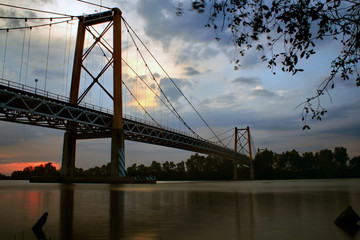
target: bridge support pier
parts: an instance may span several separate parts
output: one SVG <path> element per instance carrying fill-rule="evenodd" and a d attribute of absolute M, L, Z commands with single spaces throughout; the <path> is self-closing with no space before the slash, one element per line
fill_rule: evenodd
<path fill-rule="evenodd" d="M 63 150 L 62 162 L 61 171 L 63 176 L 74 176 L 75 170 L 75 164 L 76 144 L 76 139 L 75 132 L 67 130 L 64 135 Z"/>
<path fill-rule="evenodd" d="M 235 161 L 233 161 L 233 171 L 234 169 L 233 174 L 233 180 L 238 180 L 238 173 L 237 162 Z"/>
<path fill-rule="evenodd" d="M 253 160 L 252 156 L 251 139 L 250 130 L 249 126 L 246 128 L 248 137 L 249 154 L 250 166 L 249 165 L 250 174 L 250 179 L 253 180 L 255 179 L 254 176 Z"/>
<path fill-rule="evenodd" d="M 98 83 L 98 78 L 108 69 L 104 67 L 97 77 L 93 77 L 93 82 L 83 94 L 79 97 L 80 78 L 84 60 L 90 52 L 83 54 L 84 48 L 85 34 L 87 27 L 98 24 L 113 21 L 113 43 L 112 60 L 109 60 L 108 64 L 113 65 L 113 96 L 109 96 L 113 99 L 114 113 L 112 131 L 111 156 L 111 176 L 116 177 L 125 177 L 125 163 L 124 140 L 122 102 L 122 69 L 121 50 L 122 46 L 121 41 L 121 11 L 115 8 L 110 11 L 91 15 L 83 17 L 79 17 L 78 31 L 75 49 L 73 69 L 70 93 L 70 103 L 77 106 L 83 99 L 94 84 Z M 75 170 L 76 133 L 75 131 L 67 130 L 64 137 L 62 168 L 62 176 L 74 176 Z M 101 39 L 109 28 L 105 28 L 103 33 L 99 37 L 95 43 Z"/>
<path fill-rule="evenodd" d="M 125 162 L 124 139 L 123 121 L 122 96 L 122 73 L 121 50 L 122 46 L 121 39 L 121 11 L 118 9 L 113 9 L 114 13 L 113 20 L 113 82 L 113 105 L 114 109 L 113 124 L 112 135 L 111 158 L 111 176 L 116 176 L 125 177 Z"/>
<path fill-rule="evenodd" d="M 113 129 L 112 132 L 111 153 L 111 176 L 114 177 L 124 177 L 126 176 L 125 171 L 125 150 L 124 143 L 123 130 L 121 129 Z"/>

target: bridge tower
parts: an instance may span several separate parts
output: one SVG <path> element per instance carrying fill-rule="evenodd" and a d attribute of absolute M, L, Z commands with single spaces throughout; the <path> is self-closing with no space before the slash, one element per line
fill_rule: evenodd
<path fill-rule="evenodd" d="M 250 129 L 248 125 L 247 128 L 237 129 L 239 128 L 235 127 L 235 144 L 234 148 L 235 152 L 240 152 L 244 151 L 248 152 L 249 156 L 250 164 L 249 168 L 250 172 L 250 180 L 254 180 L 253 160 L 252 155 L 252 151 L 251 140 Z M 234 162 L 234 180 L 238 179 L 237 174 L 237 164 L 235 160 Z M 248 146 L 248 149 L 246 149 L 246 146 Z"/>
<path fill-rule="evenodd" d="M 78 29 L 75 50 L 69 102 L 74 105 L 78 105 L 84 98 L 94 84 L 99 84 L 102 89 L 113 99 L 113 110 L 114 112 L 112 126 L 111 157 L 111 176 L 125 176 L 125 165 L 124 142 L 122 103 L 122 73 L 121 50 L 122 46 L 121 39 L 121 12 L 117 7 L 109 11 L 79 17 Z M 83 64 L 84 61 L 96 44 L 101 44 L 101 39 L 112 26 L 113 30 L 113 49 L 106 48 L 113 55 L 98 75 L 90 74 Z M 66 131 L 64 136 L 62 164 L 62 176 L 74 176 L 76 149 L 76 129 L 74 128 Z M 94 36 L 94 42 L 84 54 L 84 48 L 85 34 L 89 27 L 100 23 L 108 23 L 106 27 L 98 37 Z M 113 65 L 113 96 L 100 84 L 98 80 L 111 65 Z M 93 81 L 85 91 L 79 96 L 79 91 L 81 72 L 82 68 L 91 76 Z"/>

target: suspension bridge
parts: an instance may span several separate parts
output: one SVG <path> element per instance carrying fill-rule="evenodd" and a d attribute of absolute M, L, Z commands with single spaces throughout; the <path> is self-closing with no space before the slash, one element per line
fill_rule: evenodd
<path fill-rule="evenodd" d="M 111 138 L 111 177 L 125 177 L 125 140 L 141 142 L 218 156 L 233 161 L 235 179 L 238 164 L 250 166 L 252 172 L 250 129 L 235 129 L 235 133 L 223 139 L 219 139 L 221 134 L 217 135 L 167 72 L 123 17 L 119 9 L 113 8 L 103 12 L 80 16 L 75 16 L 15 6 L 6 5 L 6 7 L 15 7 L 25 11 L 51 15 L 51 17 L 1 17 L 8 20 L 24 21 L 24 26 L 6 27 L 0 29 L 3 40 L 2 74 L 0 80 L 0 120 L 64 130 L 63 153 L 61 169 L 63 176 L 74 177 L 76 148 L 76 141 L 80 139 Z M 203 138 L 194 130 L 177 109 L 186 104 L 214 136 L 209 139 Z M 51 50 L 57 40 L 52 39 L 57 33 L 53 28 L 65 24 L 67 29 L 59 27 L 59 31 L 65 32 L 63 50 Z M 167 93 L 163 83 L 165 78 L 183 98 L 182 104 L 176 104 Z M 21 57 L 8 53 L 10 45 L 17 42 L 10 40 L 12 33 L 17 40 L 21 50 Z M 40 34 L 38 29 L 47 29 L 47 49 L 36 42 Z M 41 49 L 45 57 L 42 64 L 38 64 L 30 59 L 37 57 Z M 176 122 L 186 130 L 177 130 L 168 126 L 170 122 Z M 71 36 L 73 26 L 77 20 L 76 41 Z M 51 54 L 56 52 L 57 62 L 53 64 Z M 60 51 L 63 55 L 62 71 L 59 60 Z M 29 75 L 34 79 L 35 86 L 30 86 Z M 233 141 L 235 150 L 226 145 Z M 74 43 L 73 58 L 70 50 Z M 249 157 L 242 153 L 247 150 Z M 11 78 L 18 75 L 17 81 Z M 126 42 L 122 36 L 126 33 Z M 39 79 L 43 79 L 41 88 Z M 231 137 L 227 144 L 223 142 Z M 162 80 L 158 72 L 162 72 Z M 58 91 L 50 91 L 51 87 Z M 71 97 L 64 97 L 67 93 Z M 71 68 L 70 58 L 73 62 Z M 54 74 L 56 70 L 59 74 Z"/>

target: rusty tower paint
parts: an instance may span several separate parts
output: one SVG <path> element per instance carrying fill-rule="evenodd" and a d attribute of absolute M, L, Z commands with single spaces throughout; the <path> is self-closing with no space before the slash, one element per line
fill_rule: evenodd
<path fill-rule="evenodd" d="M 105 66 L 100 74 L 93 78 L 93 82 L 79 99 L 79 91 L 81 72 L 82 68 L 85 68 L 82 63 L 91 50 L 84 54 L 84 48 L 85 34 L 87 27 L 98 24 L 109 22 L 109 24 L 104 31 L 95 41 L 100 41 L 102 36 L 109 30 L 112 23 L 113 31 L 113 46 L 112 57 L 107 64 L 113 64 L 113 96 L 109 96 L 113 99 L 113 105 L 114 113 L 113 118 L 111 152 L 111 176 L 125 176 L 125 165 L 124 142 L 123 122 L 122 101 L 122 85 L 121 40 L 121 11 L 117 8 L 115 8 L 110 11 L 79 17 L 78 29 L 75 50 L 69 102 L 77 106 L 94 84 L 98 82 L 99 77 L 106 71 Z M 62 176 L 74 176 L 76 149 L 76 129 L 75 128 L 66 131 L 64 136 L 62 166 Z"/>
<path fill-rule="evenodd" d="M 235 141 L 234 148 L 235 152 L 238 152 L 243 150 L 248 151 L 249 155 L 249 163 L 250 179 L 253 180 L 254 180 L 253 160 L 252 155 L 251 138 L 249 125 L 247 128 L 237 129 L 239 128 L 235 127 Z M 236 180 L 238 176 L 237 175 L 237 164 L 235 160 L 234 161 L 234 180 Z M 243 145 L 241 139 L 245 139 L 246 141 L 245 145 L 244 143 Z M 245 149 L 246 145 L 248 145 L 248 150 Z M 240 146 L 240 150 L 239 148 Z"/>

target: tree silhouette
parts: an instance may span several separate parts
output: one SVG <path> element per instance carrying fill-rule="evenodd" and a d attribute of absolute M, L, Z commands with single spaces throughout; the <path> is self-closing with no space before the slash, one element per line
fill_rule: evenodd
<path fill-rule="evenodd" d="M 54 163 L 50 162 L 46 163 L 48 164 L 43 165 L 43 164 L 35 166 L 35 167 L 30 166 L 25 168 L 21 171 L 16 171 L 12 172 L 11 177 L 13 179 L 21 179 L 26 180 L 33 176 L 40 176 L 45 177 L 43 176 L 50 177 L 55 177 L 60 176 L 60 172 L 56 169 L 56 167 L 52 165 Z"/>
<path fill-rule="evenodd" d="M 336 147 L 334 150 L 334 161 L 337 166 L 337 168 L 342 169 L 348 168 L 347 167 L 347 165 L 349 161 L 349 156 L 348 156 L 346 148 L 342 147 Z"/>
<path fill-rule="evenodd" d="M 360 1 L 354 0 L 300 0 L 296 1 L 282 0 L 273 0 L 269 1 L 257 0 L 192 0 L 192 9 L 200 13 L 209 12 L 208 22 L 205 26 L 216 31 L 216 39 L 220 40 L 219 30 L 224 31 L 231 30 L 232 38 L 236 50 L 239 54 L 235 62 L 234 69 L 239 69 L 240 65 L 239 57 L 244 55 L 248 50 L 254 48 L 261 52 L 261 59 L 266 62 L 275 75 L 275 68 L 280 66 L 282 71 L 295 74 L 304 70 L 298 67 L 301 59 L 308 59 L 316 53 L 316 48 L 325 38 L 342 43 L 341 53 L 331 62 L 331 71 L 329 75 L 316 90 L 316 94 L 303 102 L 303 113 L 304 129 L 310 128 L 306 123 L 308 113 L 314 119 L 321 120 L 323 115 L 327 112 L 321 105 L 319 99 L 329 89 L 334 87 L 337 76 L 345 80 L 353 78 L 356 86 L 360 86 L 360 75 L 358 69 L 358 63 L 360 59 Z M 176 10 L 179 15 L 184 11 L 181 3 Z"/>
<path fill-rule="evenodd" d="M 275 165 L 274 160 L 274 153 L 271 151 L 266 149 L 266 150 L 256 154 L 254 161 L 254 171 L 256 178 L 266 178 L 269 176 L 269 172 L 270 172 L 274 169 L 273 166 Z"/>
<path fill-rule="evenodd" d="M 331 150 L 325 149 L 324 149 L 319 152 L 315 154 L 316 161 L 316 165 L 318 169 L 329 170 L 331 170 L 335 168 L 334 161 L 333 162 L 334 156 Z"/>
<path fill-rule="evenodd" d="M 349 164 L 351 169 L 355 170 L 356 172 L 360 173 L 360 156 L 355 156 L 357 157 L 353 157 L 350 162 L 350 164 Z"/>

